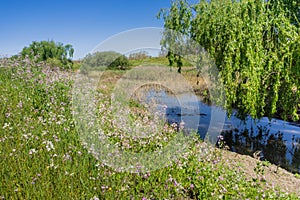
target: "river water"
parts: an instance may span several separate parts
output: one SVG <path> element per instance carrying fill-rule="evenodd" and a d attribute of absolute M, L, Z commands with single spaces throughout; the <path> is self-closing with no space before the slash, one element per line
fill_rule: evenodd
<path fill-rule="evenodd" d="M 220 108 L 208 105 L 202 102 L 197 98 L 190 94 L 173 95 L 163 90 L 149 90 L 146 95 L 146 98 L 148 102 L 155 100 L 156 109 L 161 111 L 165 109 L 165 116 L 169 123 L 184 124 L 184 130 L 197 130 L 201 138 L 204 139 L 209 135 L 209 139 L 212 143 L 216 143 L 220 134 L 223 136 L 225 143 L 229 146 L 230 150 L 242 154 L 253 155 L 254 152 L 261 151 L 261 158 L 295 173 L 300 173 L 300 128 L 299 124 L 295 124 L 274 118 L 270 120 L 267 118 L 262 118 L 258 120 L 255 120 L 250 117 L 243 121 L 236 117 L 234 112 L 228 119 L 226 112 Z"/>

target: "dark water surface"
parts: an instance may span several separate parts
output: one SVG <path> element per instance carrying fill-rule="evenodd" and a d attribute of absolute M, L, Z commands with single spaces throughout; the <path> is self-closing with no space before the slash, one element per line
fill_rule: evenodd
<path fill-rule="evenodd" d="M 263 159 L 267 160 L 288 170 L 295 173 L 300 173 L 300 128 L 299 124 L 295 124 L 277 119 L 262 118 L 259 120 L 255 120 L 250 117 L 243 121 L 236 117 L 233 113 L 230 119 L 226 116 L 226 112 L 219 108 L 205 104 L 191 94 L 173 95 L 163 90 L 158 91 L 154 90 L 149 90 L 146 95 L 148 100 L 155 99 L 156 105 L 156 109 L 160 110 L 165 109 L 166 120 L 167 119 L 169 123 L 184 123 L 184 130 L 192 129 L 197 131 L 202 139 L 206 137 L 208 131 L 211 142 L 215 143 L 219 135 L 222 134 L 226 143 L 230 148 L 230 150 L 241 154 L 253 155 L 253 153 L 259 150 L 262 151 Z"/>

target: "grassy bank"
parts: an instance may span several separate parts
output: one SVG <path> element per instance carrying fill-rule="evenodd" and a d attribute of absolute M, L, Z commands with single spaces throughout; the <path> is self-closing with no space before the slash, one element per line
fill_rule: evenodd
<path fill-rule="evenodd" d="M 182 155 L 179 159 L 160 169 L 147 172 L 141 172 L 137 169 L 136 173 L 118 172 L 99 161 L 84 148 L 81 141 L 73 119 L 72 110 L 72 97 L 73 73 L 30 63 L 20 62 L 12 68 L 0 68 L 0 167 L 0 198 L 7 199 L 225 199 L 264 199 L 297 199 L 296 195 L 280 191 L 280 188 L 270 187 L 259 178 L 251 179 L 238 169 L 228 166 L 222 158 L 224 151 L 209 147 L 198 138 L 194 136 L 186 154 Z M 137 147 L 145 151 L 152 151 L 156 148 L 161 148 L 166 144 L 162 141 L 170 139 L 177 133 L 168 128 L 164 134 L 151 138 L 148 144 L 140 143 L 140 141 L 126 141 L 127 137 L 120 137 L 129 127 L 118 127 L 113 122 L 113 118 L 109 114 L 109 105 L 103 97 L 103 101 L 99 101 L 99 108 L 103 108 L 99 114 L 99 118 L 103 119 L 103 125 L 107 135 L 125 151 L 135 151 Z M 99 90 L 104 96 L 108 96 L 115 82 L 121 77 L 124 72 L 114 71 L 108 71 L 104 74 Z M 255 173 L 258 177 L 263 176 L 258 169 Z M 135 123 L 139 123 L 138 117 Z M 150 123 L 150 119 L 144 123 Z"/>

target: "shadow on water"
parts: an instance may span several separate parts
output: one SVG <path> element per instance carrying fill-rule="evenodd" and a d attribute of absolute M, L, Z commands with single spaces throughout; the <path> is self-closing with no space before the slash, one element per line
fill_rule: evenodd
<path fill-rule="evenodd" d="M 225 141 L 231 149 L 233 151 L 242 154 L 253 155 L 254 152 L 261 151 L 262 153 L 261 158 L 267 160 L 292 172 L 296 173 L 300 173 L 300 128 L 288 122 L 276 119 L 263 118 L 259 120 L 255 120 L 249 117 L 244 121 L 242 121 L 237 118 L 233 116 L 232 119 L 227 120 L 227 128 L 222 131 L 221 135 L 223 135 Z"/>
<path fill-rule="evenodd" d="M 221 134 L 225 143 L 229 146 L 230 150 L 239 153 L 253 156 L 253 152 L 261 151 L 261 158 L 295 173 L 300 173 L 300 129 L 299 125 L 290 123 L 282 120 L 263 118 L 259 120 L 255 120 L 249 117 L 243 121 L 236 117 L 234 112 L 230 119 L 226 117 Z M 162 90 L 158 91 L 153 90 L 149 90 L 147 94 L 147 99 L 152 99 L 153 97 L 156 101 L 156 109 L 162 110 L 161 109 L 165 108 L 165 116 L 169 124 L 175 123 L 179 125 L 180 123 L 184 122 L 184 130 L 192 129 L 197 130 L 201 138 L 204 139 L 211 123 L 215 119 L 212 119 L 212 109 L 216 107 L 207 105 L 197 99 L 198 100 L 192 99 L 186 94 L 174 95 Z M 220 113 L 225 111 L 218 108 Z M 179 97 L 182 101 L 177 101 Z M 183 98 L 186 102 L 182 103 Z M 217 141 L 216 137 L 213 141 Z"/>

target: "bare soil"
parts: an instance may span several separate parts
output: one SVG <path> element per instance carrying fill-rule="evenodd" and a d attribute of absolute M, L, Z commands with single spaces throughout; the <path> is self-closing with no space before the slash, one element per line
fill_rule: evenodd
<path fill-rule="evenodd" d="M 250 179 L 256 179 L 266 182 L 266 187 L 273 188 L 280 188 L 280 190 L 288 193 L 292 193 L 296 194 L 300 199 L 300 177 L 296 176 L 295 174 L 291 173 L 284 169 L 270 163 L 263 165 L 263 161 L 260 161 L 252 157 L 247 155 L 243 155 L 228 151 L 223 150 L 221 160 L 227 165 L 232 168 L 232 167 L 238 169 L 246 175 Z M 262 170 L 264 173 L 263 175 L 259 175 L 255 172 L 255 168 L 257 168 L 257 165 L 260 165 Z"/>

